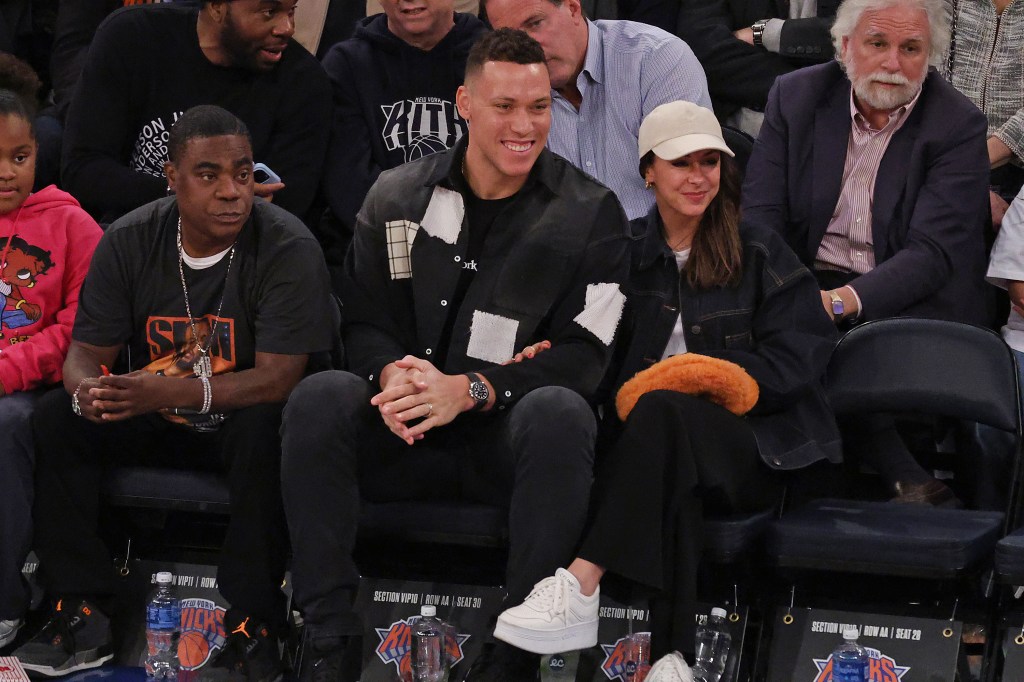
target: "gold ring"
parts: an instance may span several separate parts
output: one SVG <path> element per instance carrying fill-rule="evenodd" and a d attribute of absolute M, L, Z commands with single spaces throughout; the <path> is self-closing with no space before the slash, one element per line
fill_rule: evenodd
<path fill-rule="evenodd" d="M 431 403 L 426 403 L 426 405 L 428 409 L 427 415 L 425 416 L 429 417 L 431 416 L 433 411 Z"/>

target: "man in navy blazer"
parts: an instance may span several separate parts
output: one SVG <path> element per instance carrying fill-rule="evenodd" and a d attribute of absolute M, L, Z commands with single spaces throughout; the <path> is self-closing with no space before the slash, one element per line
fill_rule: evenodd
<path fill-rule="evenodd" d="M 832 30 L 840 62 L 809 67 L 779 78 L 771 91 L 762 128 L 746 172 L 742 204 L 745 218 L 777 228 L 803 261 L 818 277 L 826 310 L 838 321 L 860 321 L 900 315 L 990 323 L 989 297 L 984 281 L 988 170 L 985 115 L 928 66 L 940 60 L 950 38 L 941 0 L 893 0 L 881 9 L 864 9 L 864 0 L 847 0 L 841 7 Z"/>
<path fill-rule="evenodd" d="M 693 50 L 704 68 L 715 112 L 723 122 L 756 137 L 771 86 L 777 77 L 806 66 L 829 61 L 834 53 L 829 30 L 841 0 L 674 0 L 678 7 L 677 32 Z"/>

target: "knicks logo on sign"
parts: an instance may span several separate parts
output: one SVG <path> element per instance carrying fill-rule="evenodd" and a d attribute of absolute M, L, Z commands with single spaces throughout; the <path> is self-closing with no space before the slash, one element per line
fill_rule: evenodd
<path fill-rule="evenodd" d="M 381 640 L 375 651 L 379 659 L 385 664 L 394 663 L 402 680 L 411 680 L 411 663 L 410 659 L 412 632 L 410 620 L 401 620 L 394 622 L 387 628 L 374 628 Z M 456 634 L 446 638 L 446 648 L 449 665 L 454 666 L 462 660 L 464 656 L 462 646 L 472 636 L 467 634 Z"/>
<path fill-rule="evenodd" d="M 209 599 L 191 598 L 181 600 L 181 632 L 178 648 L 179 663 L 182 670 L 191 671 L 199 668 L 205 664 L 215 652 L 223 648 L 226 638 L 224 623 L 225 609 Z"/>
<path fill-rule="evenodd" d="M 893 658 L 882 655 L 879 650 L 866 647 L 869 657 L 868 682 L 899 682 L 910 669 L 910 666 L 898 666 Z M 813 659 L 815 664 L 819 671 L 813 682 L 831 682 L 833 662 L 831 653 L 827 659 Z"/>
<path fill-rule="evenodd" d="M 624 682 L 631 678 L 636 671 L 636 662 L 630 659 L 630 649 L 628 645 L 628 638 L 623 637 L 611 645 L 602 644 L 600 645 L 605 654 L 605 659 L 600 668 L 608 680 Z"/>

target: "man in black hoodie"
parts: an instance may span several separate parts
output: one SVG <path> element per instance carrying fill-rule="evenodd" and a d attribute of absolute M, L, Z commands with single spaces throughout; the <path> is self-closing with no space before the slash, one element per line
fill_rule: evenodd
<path fill-rule="evenodd" d="M 333 86 L 334 120 L 326 170 L 326 194 L 340 235 L 324 235 L 346 243 L 365 196 L 382 171 L 451 147 L 466 133 L 466 125 L 457 112 L 454 94 L 463 81 L 468 50 L 487 27 L 473 15 L 454 13 L 454 0 L 382 0 L 384 13 L 363 19 L 352 38 L 336 44 L 322 61 Z M 326 244 L 329 262 L 332 245 Z"/>

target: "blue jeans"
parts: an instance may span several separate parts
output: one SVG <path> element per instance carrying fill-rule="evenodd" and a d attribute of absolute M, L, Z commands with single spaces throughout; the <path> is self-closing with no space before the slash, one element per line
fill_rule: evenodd
<path fill-rule="evenodd" d="M 13 393 L 0 397 L 0 438 L 7 444 L 0 447 L 0 480 L 3 490 L 0 494 L 0 550 L 0 620 L 21 618 L 27 609 L 29 594 L 20 574 L 30 548 L 32 535 L 33 474 L 34 456 L 30 418 L 36 402 L 45 389 Z"/>

